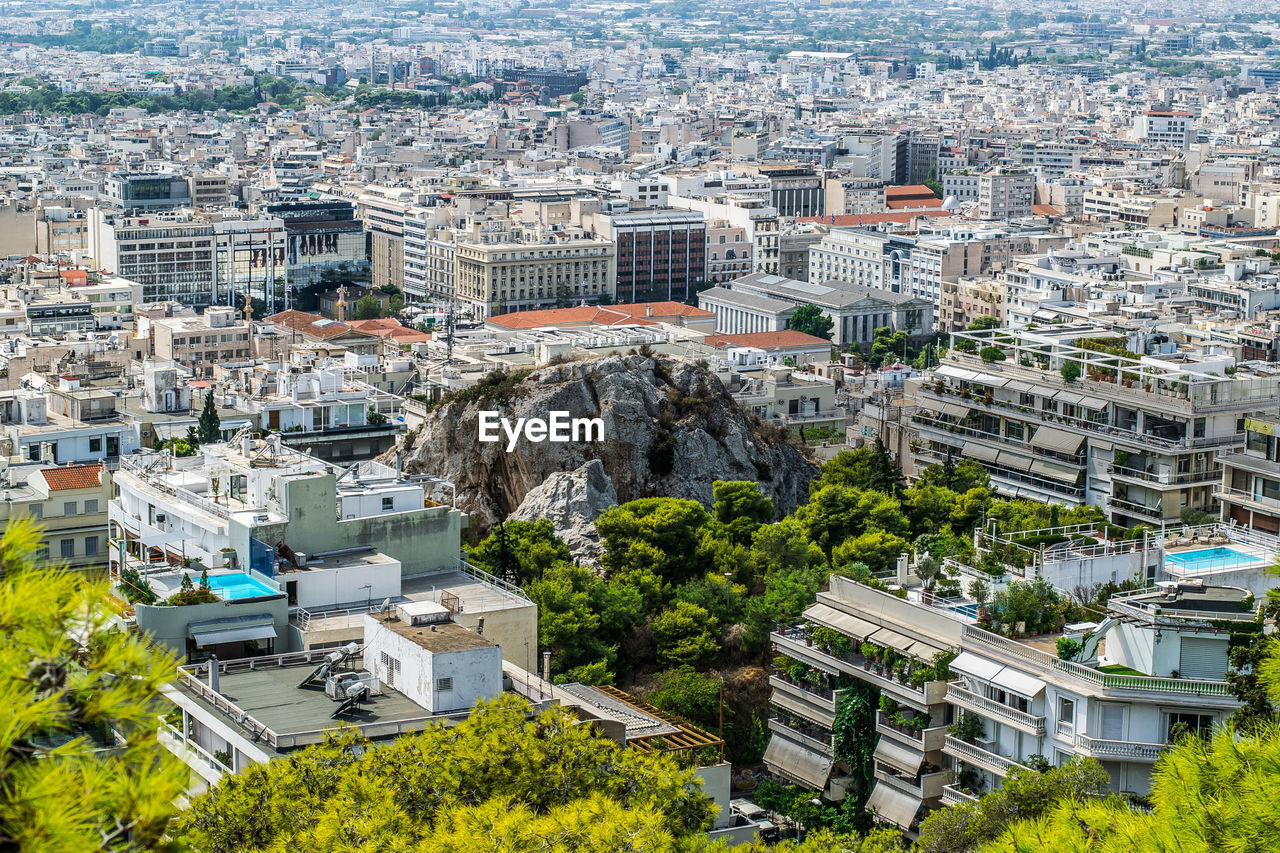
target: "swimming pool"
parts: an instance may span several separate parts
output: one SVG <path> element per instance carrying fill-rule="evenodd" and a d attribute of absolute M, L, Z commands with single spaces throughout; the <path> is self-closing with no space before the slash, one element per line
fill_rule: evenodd
<path fill-rule="evenodd" d="M 1240 566 L 1263 562 L 1262 558 L 1227 547 L 1214 547 L 1214 548 L 1194 550 L 1166 554 L 1166 562 L 1175 566 L 1192 570 L 1211 566 L 1216 567 Z"/>
<path fill-rule="evenodd" d="M 280 594 L 279 590 L 272 588 L 260 581 L 244 573 L 233 573 L 221 575 L 210 575 L 208 581 L 210 588 L 220 594 L 224 599 L 233 600 Z"/>
<path fill-rule="evenodd" d="M 953 605 L 950 609 L 954 612 L 962 616 L 976 619 L 978 612 L 980 606 L 976 603 L 965 602 L 965 603 Z"/>

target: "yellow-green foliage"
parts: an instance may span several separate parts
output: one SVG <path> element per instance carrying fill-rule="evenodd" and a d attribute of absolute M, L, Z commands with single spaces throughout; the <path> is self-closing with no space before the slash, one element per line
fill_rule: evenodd
<path fill-rule="evenodd" d="M 13 521 L 0 539 L 0 637 L 0 797 L 0 849 L 29 851 L 156 850 L 187 778 L 184 766 L 156 740 L 159 724 L 154 699 L 162 686 L 174 676 L 174 661 L 155 655 L 139 638 L 109 629 L 105 590 L 65 571 L 31 568 L 41 531 L 29 521 Z M 114 731 L 124 737 L 124 746 L 108 751 L 100 748 L 115 741 Z"/>

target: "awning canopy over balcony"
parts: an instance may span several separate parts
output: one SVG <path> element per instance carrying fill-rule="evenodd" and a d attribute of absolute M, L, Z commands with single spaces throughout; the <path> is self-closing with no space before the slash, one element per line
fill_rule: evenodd
<path fill-rule="evenodd" d="M 874 754 L 875 760 L 889 765 L 909 776 L 913 777 L 917 775 L 924 761 L 924 757 L 922 753 L 906 747 L 887 737 L 881 737 L 878 742 Z"/>
<path fill-rule="evenodd" d="M 1030 470 L 1035 462 L 1034 458 L 1017 452 L 1005 450 L 1000 450 L 998 458 L 998 464 L 1010 469 L 1025 472 Z"/>
<path fill-rule="evenodd" d="M 942 415 L 946 415 L 960 419 L 967 417 L 972 408 L 965 406 L 943 401 L 929 404 L 934 408 Z"/>
<path fill-rule="evenodd" d="M 994 464 L 1000 452 L 997 448 L 975 442 L 966 442 L 961 453 L 964 457 Z"/>
<path fill-rule="evenodd" d="M 834 759 L 815 750 L 810 749 L 774 732 L 762 758 L 770 770 L 800 782 L 820 791 L 825 789 Z"/>
<path fill-rule="evenodd" d="M 274 625 L 273 617 L 269 614 L 258 616 L 244 617 L 216 620 L 210 620 L 189 625 L 188 631 L 196 646 L 201 648 L 226 643 L 275 639 L 277 635 Z"/>
<path fill-rule="evenodd" d="M 963 675 L 972 677 L 982 681 L 989 681 L 1003 668 L 1001 664 L 987 660 L 967 651 L 963 651 L 950 663 L 949 668 Z"/>
<path fill-rule="evenodd" d="M 1041 460 L 1034 460 L 1030 468 L 1031 473 L 1044 477 L 1066 483 L 1074 484 L 1080 476 L 1080 470 L 1067 465 Z"/>
<path fill-rule="evenodd" d="M 1080 435 L 1046 426 L 1042 426 L 1037 430 L 1030 443 L 1032 447 L 1069 454 L 1077 453 L 1084 439 Z"/>
<path fill-rule="evenodd" d="M 910 827 L 921 805 L 921 799 L 881 782 L 876 785 L 868 800 L 866 808 L 880 817 L 904 829 Z"/>
<path fill-rule="evenodd" d="M 1033 699 L 1046 689 L 1046 685 L 1043 681 L 1006 666 L 991 679 L 992 683 L 1004 688 L 1009 691 L 1025 698 Z"/>
<path fill-rule="evenodd" d="M 878 630 L 879 626 L 848 614 L 824 604 L 815 604 L 804 611 L 804 618 L 832 627 L 848 636 L 860 639 L 866 639 Z"/>

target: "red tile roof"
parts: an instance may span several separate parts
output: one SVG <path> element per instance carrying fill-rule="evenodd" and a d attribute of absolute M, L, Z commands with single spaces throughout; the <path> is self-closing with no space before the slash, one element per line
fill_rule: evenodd
<path fill-rule="evenodd" d="M 91 464 L 60 467 L 45 469 L 39 472 L 44 479 L 50 491 L 57 491 L 90 488 L 101 485 L 102 464 Z"/>
<path fill-rule="evenodd" d="M 953 217 L 957 214 L 938 208 L 879 213 L 834 215 L 797 218 L 798 222 L 815 222 L 842 227 L 878 225 L 887 222 L 909 224 L 918 218 L 938 219 Z"/>
<path fill-rule="evenodd" d="M 386 318 L 355 321 L 348 324 L 352 329 L 403 343 L 425 342 L 432 339 L 432 335 L 405 326 L 393 319 Z"/>
<path fill-rule="evenodd" d="M 264 321 L 284 326 L 302 334 L 318 339 L 325 340 L 339 336 L 347 332 L 352 331 L 352 327 L 344 323 L 329 320 L 320 315 L 303 312 L 292 309 L 266 317 Z M 314 325 L 321 322 L 325 325 Z"/>
<path fill-rule="evenodd" d="M 788 347 L 806 347 L 831 346 L 830 340 L 793 330 L 783 330 L 770 332 L 716 335 L 705 337 L 705 343 L 716 348 L 735 347 L 745 346 L 766 349 Z"/>
<path fill-rule="evenodd" d="M 1051 205 L 1047 204 L 1033 204 L 1033 213 L 1037 215 L 1056 216 L 1062 215 L 1062 211 Z"/>

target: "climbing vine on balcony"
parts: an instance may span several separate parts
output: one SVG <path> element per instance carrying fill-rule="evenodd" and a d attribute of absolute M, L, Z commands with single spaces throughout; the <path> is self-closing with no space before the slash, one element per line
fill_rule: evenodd
<path fill-rule="evenodd" d="M 854 680 L 839 697 L 833 728 L 835 757 L 849 765 L 853 783 L 849 794 L 861 809 L 869 797 L 874 769 L 874 753 L 878 738 L 876 731 L 876 712 L 879 701 L 879 689 L 873 685 L 859 680 Z"/>

